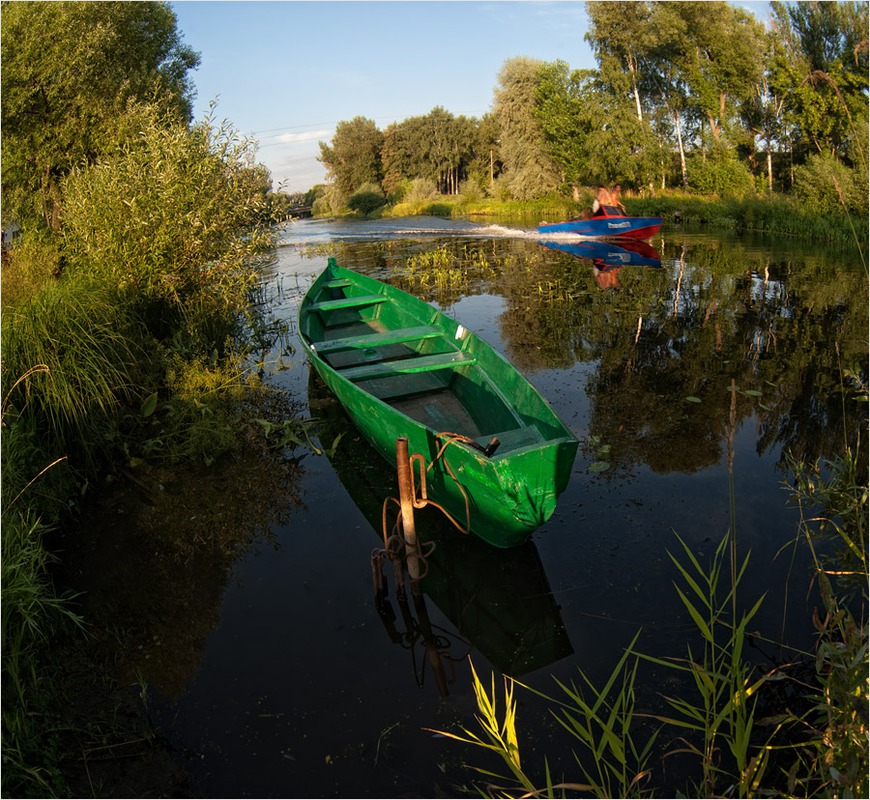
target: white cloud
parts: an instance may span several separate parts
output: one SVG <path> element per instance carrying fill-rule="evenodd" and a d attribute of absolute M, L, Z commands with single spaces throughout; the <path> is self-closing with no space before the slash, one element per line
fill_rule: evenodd
<path fill-rule="evenodd" d="M 285 133 L 274 136 L 276 143 L 283 143 L 288 144 L 297 143 L 301 143 L 326 139 L 331 137 L 334 131 L 331 129 L 316 130 L 296 133 Z"/>

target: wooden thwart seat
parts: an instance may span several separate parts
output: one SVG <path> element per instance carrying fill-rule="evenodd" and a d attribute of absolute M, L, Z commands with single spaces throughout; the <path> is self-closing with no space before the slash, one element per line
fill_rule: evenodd
<path fill-rule="evenodd" d="M 360 296 L 340 298 L 313 303 L 309 307 L 309 311 L 329 311 L 368 306 L 386 302 L 387 298 L 383 295 L 364 295 Z"/>
<path fill-rule="evenodd" d="M 322 354 L 344 349 L 356 349 L 404 343 L 443 336 L 443 331 L 430 326 L 419 326 L 409 328 L 392 330 L 348 337 L 325 340 L 314 345 L 317 352 Z"/>
<path fill-rule="evenodd" d="M 458 350 L 452 352 L 367 364 L 340 370 L 339 374 L 353 381 L 432 371 L 477 363 L 475 357 Z"/>

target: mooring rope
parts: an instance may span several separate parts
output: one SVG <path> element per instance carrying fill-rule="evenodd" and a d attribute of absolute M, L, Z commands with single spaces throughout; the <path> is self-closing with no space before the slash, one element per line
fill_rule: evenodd
<path fill-rule="evenodd" d="M 436 434 L 436 440 L 444 440 L 433 460 L 427 464 L 422 454 L 412 454 L 409 459 L 411 466 L 410 475 L 412 504 L 417 510 L 431 505 L 440 511 L 459 532 L 466 535 L 470 533 L 470 504 L 468 493 L 459 481 L 446 458 L 445 451 L 449 445 L 458 442 L 470 444 L 478 449 L 482 449 L 476 441 L 464 435 L 446 431 Z M 443 505 L 428 497 L 426 475 L 440 459 L 448 475 L 454 481 L 464 500 L 466 521 L 464 527 Z M 401 502 L 395 497 L 387 497 L 382 504 L 382 534 L 384 543 L 383 554 L 391 560 L 400 556 L 405 539 L 402 527 Z M 418 543 L 417 556 L 422 563 L 421 575 L 415 581 L 422 580 L 428 573 L 428 558 L 434 550 L 435 542 L 426 542 L 422 546 Z M 399 508 L 392 526 L 389 525 L 388 510 L 391 501 Z M 419 479 L 415 478 L 415 471 L 419 471 Z M 378 551 L 373 551 L 373 559 Z"/>

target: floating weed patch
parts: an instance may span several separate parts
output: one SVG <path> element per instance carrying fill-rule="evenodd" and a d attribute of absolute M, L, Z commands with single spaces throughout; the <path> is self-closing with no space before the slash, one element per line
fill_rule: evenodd
<path fill-rule="evenodd" d="M 449 305 L 462 293 L 468 289 L 470 282 L 469 271 L 462 261 L 454 257 L 447 247 L 442 245 L 438 249 L 415 254 L 406 259 L 402 278 L 416 291 L 422 293 L 433 293 L 441 305 Z"/>
<path fill-rule="evenodd" d="M 610 469 L 611 465 L 610 461 L 611 445 L 603 443 L 598 435 L 592 435 L 587 439 L 587 444 L 594 454 L 594 459 L 587 468 L 588 473 L 601 473 Z"/>

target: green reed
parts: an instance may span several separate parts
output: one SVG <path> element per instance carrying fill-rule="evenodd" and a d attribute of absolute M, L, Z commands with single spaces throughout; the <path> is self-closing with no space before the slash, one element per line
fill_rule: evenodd
<path fill-rule="evenodd" d="M 868 631 L 867 608 L 868 566 L 868 492 L 865 464 L 848 445 L 843 455 L 823 464 L 790 461 L 795 480 L 790 492 L 801 513 L 800 533 L 811 553 L 823 609 L 814 613 L 813 622 L 817 631 L 815 659 L 816 685 L 810 688 L 811 709 L 802 715 L 786 714 L 781 722 L 795 730 L 802 747 L 794 747 L 794 767 L 790 776 L 789 790 L 830 797 L 864 797 L 868 795 L 870 739 L 868 732 Z M 822 555 L 823 546 L 833 548 L 834 556 Z M 856 605 L 862 616 L 855 617 Z"/>
<path fill-rule="evenodd" d="M 654 730 L 641 742 L 636 737 L 635 688 L 639 659 L 634 652 L 637 634 L 603 685 L 599 687 L 581 670 L 579 683 L 559 684 L 565 699 L 549 697 L 509 677 L 504 677 L 504 710 L 500 712 L 493 678 L 488 694 L 472 665 L 472 677 L 479 715 L 474 715 L 484 734 L 483 739 L 464 727 L 461 734 L 443 731 L 436 732 L 455 740 L 497 754 L 509 769 L 511 776 L 500 775 L 482 768 L 473 768 L 488 779 L 482 796 L 513 797 L 520 786 L 524 797 L 556 797 L 556 792 L 579 791 L 600 798 L 645 796 L 650 775 L 648 764 L 657 735 Z M 522 766 L 516 720 L 516 703 L 514 693 L 517 686 L 534 692 L 554 706 L 553 717 L 578 744 L 581 753 L 574 755 L 582 777 L 582 782 L 555 781 L 545 757 L 543 784 L 538 784 Z"/>
<path fill-rule="evenodd" d="M 644 655 L 644 659 L 682 674 L 693 693 L 686 697 L 664 696 L 674 715 L 655 715 L 656 719 L 681 731 L 679 751 L 697 755 L 701 768 L 700 793 L 706 797 L 717 796 L 723 783 L 737 787 L 738 797 L 750 797 L 756 795 L 765 770 L 769 751 L 764 746 L 754 755 L 751 746 L 757 694 L 769 675 L 755 676 L 742 656 L 747 626 L 762 604 L 763 596 L 737 618 L 735 613 L 737 590 L 749 562 L 749 555 L 736 565 L 733 534 L 729 532 L 720 542 L 708 567 L 703 567 L 681 538 L 684 561 L 668 553 L 683 582 L 674 586 L 702 639 L 700 653 L 689 644 L 686 658 L 661 658 Z M 720 759 L 723 742 L 731 759 Z"/>
<path fill-rule="evenodd" d="M 558 684 L 566 699 L 559 700 L 536 692 L 558 708 L 551 711 L 565 730 L 581 744 L 581 753 L 574 754 L 583 782 L 552 782 L 550 766 L 545 763 L 545 783 L 537 785 L 520 766 L 513 687 L 521 683 L 505 677 L 505 719 L 499 720 L 494 700 L 484 697 L 476 673 L 473 677 L 480 715 L 475 717 L 487 735 L 487 743 L 466 729 L 460 734 L 441 732 L 456 740 L 495 752 L 510 766 L 514 778 L 529 796 L 553 796 L 556 791 L 577 790 L 599 797 L 639 797 L 653 792 L 650 759 L 659 731 L 653 731 L 638 742 L 639 723 L 653 721 L 676 731 L 678 746 L 675 751 L 697 755 L 701 773 L 698 790 L 704 797 L 719 796 L 725 786 L 736 787 L 741 797 L 758 795 L 768 760 L 769 747 L 753 748 L 752 739 L 756 695 L 769 676 L 754 676 L 742 655 L 747 626 L 762 604 L 762 597 L 732 624 L 732 601 L 749 561 L 748 555 L 738 566 L 733 582 L 730 569 L 732 537 L 728 533 L 721 541 L 708 568 L 703 567 L 682 539 L 683 559 L 670 555 L 683 584 L 674 586 L 703 641 L 699 653 L 690 644 L 685 658 L 659 658 L 636 652 L 637 634 L 602 687 L 597 687 L 581 669 L 579 684 Z M 636 706 L 637 667 L 642 660 L 677 672 L 690 691 L 687 697 L 664 696 L 672 714 L 640 713 Z M 512 789 L 490 783 L 485 790 L 490 797 Z M 480 769 L 476 770 L 491 777 L 506 778 Z M 731 757 L 722 759 L 723 746 Z"/>

